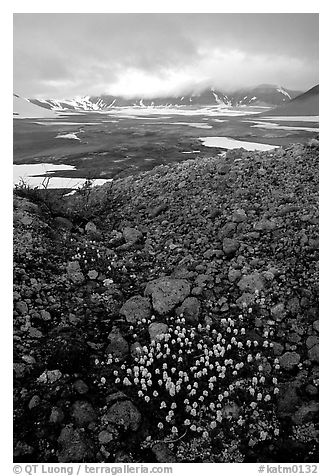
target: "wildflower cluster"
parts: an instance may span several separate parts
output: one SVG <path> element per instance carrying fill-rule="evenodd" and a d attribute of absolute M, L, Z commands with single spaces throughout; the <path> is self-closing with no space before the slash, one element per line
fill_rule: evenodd
<path fill-rule="evenodd" d="M 95 240 L 85 239 L 84 241 L 78 242 L 71 259 L 74 261 L 78 261 L 82 270 L 89 279 L 97 279 L 97 277 L 103 277 L 106 285 L 113 284 L 114 264 L 115 257 L 114 253 L 99 244 Z"/>
<path fill-rule="evenodd" d="M 228 441 L 240 439 L 251 446 L 279 435 L 273 409 L 273 402 L 279 391 L 277 376 L 279 364 L 271 355 L 272 344 L 268 341 L 269 331 L 264 334 L 265 339 L 260 343 L 248 335 L 241 315 L 236 324 L 232 318 L 222 319 L 218 326 L 201 325 L 190 327 L 184 317 L 169 318 L 167 333 L 141 348 L 141 353 L 122 364 L 110 354 L 107 363 L 113 367 L 110 377 L 111 382 L 131 396 L 139 408 L 145 409 L 153 426 L 150 431 L 156 438 L 168 441 L 176 440 L 186 434 L 196 437 L 208 439 L 222 431 Z"/>

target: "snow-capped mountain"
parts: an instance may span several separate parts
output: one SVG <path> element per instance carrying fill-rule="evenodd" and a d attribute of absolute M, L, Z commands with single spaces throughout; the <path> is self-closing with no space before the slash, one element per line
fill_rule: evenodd
<path fill-rule="evenodd" d="M 13 116 L 16 118 L 57 118 L 57 113 L 53 110 L 48 110 L 42 107 L 38 107 L 38 105 L 32 103 L 28 100 L 20 97 L 15 93 L 13 96 Z"/>
<path fill-rule="evenodd" d="M 221 91 L 211 88 L 203 91 L 197 94 L 190 94 L 179 96 L 156 97 L 148 99 L 139 97 L 129 99 L 121 96 L 106 95 L 77 97 L 68 100 L 42 99 L 29 99 L 30 102 L 44 108 L 59 111 L 69 110 L 90 111 L 101 111 L 110 109 L 114 107 L 168 107 L 191 106 L 209 106 L 218 105 L 222 107 L 255 106 L 277 106 L 288 102 L 292 99 L 301 94 L 301 91 L 294 91 L 275 85 L 261 85 L 256 87 L 243 89 L 227 94 Z"/>

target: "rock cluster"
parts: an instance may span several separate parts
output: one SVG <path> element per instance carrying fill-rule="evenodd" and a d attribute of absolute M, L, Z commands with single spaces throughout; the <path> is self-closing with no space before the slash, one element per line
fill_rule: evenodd
<path fill-rule="evenodd" d="M 58 215 L 52 217 L 38 205 L 18 195 L 14 197 L 14 361 L 15 457 L 19 461 L 68 462 L 141 461 L 147 454 L 151 461 L 168 462 L 176 458 L 166 442 L 155 442 L 146 450 L 143 443 L 149 434 L 152 415 L 138 401 L 128 385 L 128 392 L 117 384 L 110 384 L 109 373 L 143 352 L 143 348 L 152 342 L 161 343 L 168 331 L 170 319 L 179 318 L 186 328 L 199 325 L 212 326 L 230 317 L 236 321 L 243 312 L 247 312 L 251 328 L 249 340 L 264 343 L 266 330 L 273 338 L 273 354 L 280 369 L 280 393 L 276 407 L 276 417 L 282 427 L 284 442 L 271 442 L 262 453 L 247 448 L 246 461 L 286 461 L 289 455 L 296 462 L 314 461 L 317 456 L 314 429 L 317 423 L 318 406 L 318 149 L 315 143 L 305 145 L 297 144 L 271 152 L 251 153 L 242 150 L 229 152 L 225 157 L 191 160 L 176 164 L 164 165 L 139 175 L 113 181 L 111 195 L 98 186 L 90 192 L 94 204 L 108 198 L 102 212 L 82 224 Z M 223 409 L 225 419 L 238 415 L 238 407 L 234 405 Z M 293 435 L 303 435 L 308 427 L 312 434 L 297 442 Z M 216 435 L 216 444 L 226 444 L 223 435 Z M 194 451 L 199 454 L 201 445 L 197 444 Z"/>

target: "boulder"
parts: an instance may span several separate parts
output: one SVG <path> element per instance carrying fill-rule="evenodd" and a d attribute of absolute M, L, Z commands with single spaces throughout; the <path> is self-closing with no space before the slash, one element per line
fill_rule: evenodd
<path fill-rule="evenodd" d="M 254 273 L 247 275 L 243 276 L 239 282 L 237 284 L 241 291 L 246 291 L 250 293 L 254 293 L 257 289 L 259 291 L 264 289 L 264 282 L 259 273 Z"/>
<path fill-rule="evenodd" d="M 189 282 L 183 279 L 173 279 L 169 277 L 164 277 L 151 281 L 146 287 L 145 292 L 145 296 L 151 296 L 153 309 L 161 315 L 165 315 L 174 309 L 177 305 L 182 303 L 190 293 L 190 286 Z"/>
<path fill-rule="evenodd" d="M 139 411 L 131 401 L 127 400 L 125 401 L 120 401 L 113 404 L 108 410 L 105 419 L 111 424 L 121 427 L 125 430 L 137 431 L 140 425 L 141 421 L 141 415 Z"/>
<path fill-rule="evenodd" d="M 120 310 L 120 314 L 124 315 L 128 323 L 134 323 L 143 319 L 149 319 L 151 315 L 151 308 L 149 299 L 138 295 L 132 297 L 126 301 Z"/>
<path fill-rule="evenodd" d="M 180 307 L 178 307 L 176 311 L 177 315 L 183 315 L 184 319 L 188 322 L 193 324 L 198 322 L 199 320 L 201 309 L 201 305 L 199 300 L 195 297 L 189 297 L 185 299 Z"/>

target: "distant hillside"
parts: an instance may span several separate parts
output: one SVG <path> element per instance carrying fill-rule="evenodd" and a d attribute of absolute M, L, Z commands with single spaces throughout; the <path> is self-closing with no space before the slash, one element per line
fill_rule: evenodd
<path fill-rule="evenodd" d="M 32 104 L 29 100 L 22 98 L 15 94 L 13 96 L 13 113 L 14 117 L 21 118 L 42 118 L 53 117 L 53 118 L 57 117 L 56 112 L 37 106 L 39 105 Z"/>
<path fill-rule="evenodd" d="M 102 110 L 108 110 L 114 107 L 170 107 L 193 106 L 197 107 L 204 106 L 236 107 L 243 106 L 276 106 L 287 103 L 302 92 L 289 90 L 277 85 L 263 84 L 255 87 L 251 87 L 239 90 L 232 93 L 227 93 L 211 88 L 205 90 L 197 94 L 191 93 L 181 96 L 155 97 L 148 99 L 139 97 L 129 98 L 118 96 L 106 95 L 77 97 L 63 100 L 53 99 L 30 99 L 31 102 L 41 107 L 56 111 L 73 110 L 95 111 Z"/>
<path fill-rule="evenodd" d="M 269 115 L 275 115 L 273 116 L 282 115 L 290 116 L 313 115 L 319 115 L 319 86 L 318 84 L 304 93 L 296 97 L 286 104 L 277 107 L 269 112 Z"/>

